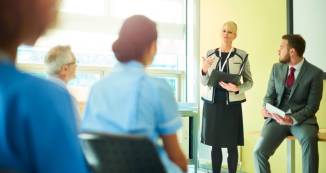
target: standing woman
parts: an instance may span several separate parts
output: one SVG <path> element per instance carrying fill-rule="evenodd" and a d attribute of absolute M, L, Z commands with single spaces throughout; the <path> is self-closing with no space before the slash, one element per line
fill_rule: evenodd
<path fill-rule="evenodd" d="M 237 35 L 237 27 L 236 23 L 232 21 L 229 21 L 224 23 L 220 34 L 222 41 L 220 46 L 221 47 L 207 51 L 207 58 L 203 58 L 202 63 L 201 78 L 201 82 L 204 87 L 204 94 L 201 96 L 204 101 L 203 110 L 202 129 L 201 142 L 212 147 L 211 156 L 212 161 L 213 173 L 220 173 L 222 161 L 222 152 L 221 148 L 227 148 L 228 152 L 228 168 L 230 173 L 235 173 L 237 169 L 238 155 L 237 146 L 244 146 L 243 123 L 241 103 L 245 101 L 245 97 L 244 92 L 250 89 L 253 85 L 248 58 L 248 54 L 244 51 L 233 47 L 232 43 Z M 222 81 L 212 86 L 207 83 L 213 70 L 215 69 L 229 74 L 241 74 L 242 82 L 239 81 L 239 85 L 228 83 Z"/>

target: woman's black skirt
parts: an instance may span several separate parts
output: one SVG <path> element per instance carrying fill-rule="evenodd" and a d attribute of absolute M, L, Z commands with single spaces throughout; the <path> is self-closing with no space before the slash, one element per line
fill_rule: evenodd
<path fill-rule="evenodd" d="M 244 146 L 243 124 L 242 111 L 241 103 L 232 103 L 227 106 L 225 101 L 218 101 L 214 104 L 205 102 L 203 108 L 202 129 L 201 138 L 201 142 L 207 145 L 214 146 L 222 147 L 239 146 Z"/>

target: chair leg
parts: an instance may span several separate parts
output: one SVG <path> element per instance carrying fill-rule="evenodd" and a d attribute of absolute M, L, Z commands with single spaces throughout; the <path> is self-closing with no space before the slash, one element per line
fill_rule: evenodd
<path fill-rule="evenodd" d="M 295 173 L 295 140 L 287 139 L 287 173 Z"/>

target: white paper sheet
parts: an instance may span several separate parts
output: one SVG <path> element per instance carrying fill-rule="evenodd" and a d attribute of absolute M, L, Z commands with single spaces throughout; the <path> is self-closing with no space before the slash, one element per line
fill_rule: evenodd
<path fill-rule="evenodd" d="M 266 103 L 265 107 L 267 111 L 271 113 L 275 113 L 281 116 L 282 117 L 286 116 L 285 115 L 285 112 L 278 108 L 268 103 Z"/>

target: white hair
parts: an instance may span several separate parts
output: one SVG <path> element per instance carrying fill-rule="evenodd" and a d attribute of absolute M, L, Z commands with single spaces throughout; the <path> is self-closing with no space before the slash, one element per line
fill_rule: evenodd
<path fill-rule="evenodd" d="M 47 73 L 50 75 L 57 75 L 58 73 L 64 65 L 71 63 L 74 61 L 74 55 L 71 50 L 70 46 L 64 46 L 58 45 L 60 46 L 56 46 L 49 50 L 49 51 L 45 57 L 44 61 L 46 66 L 47 66 Z"/>

